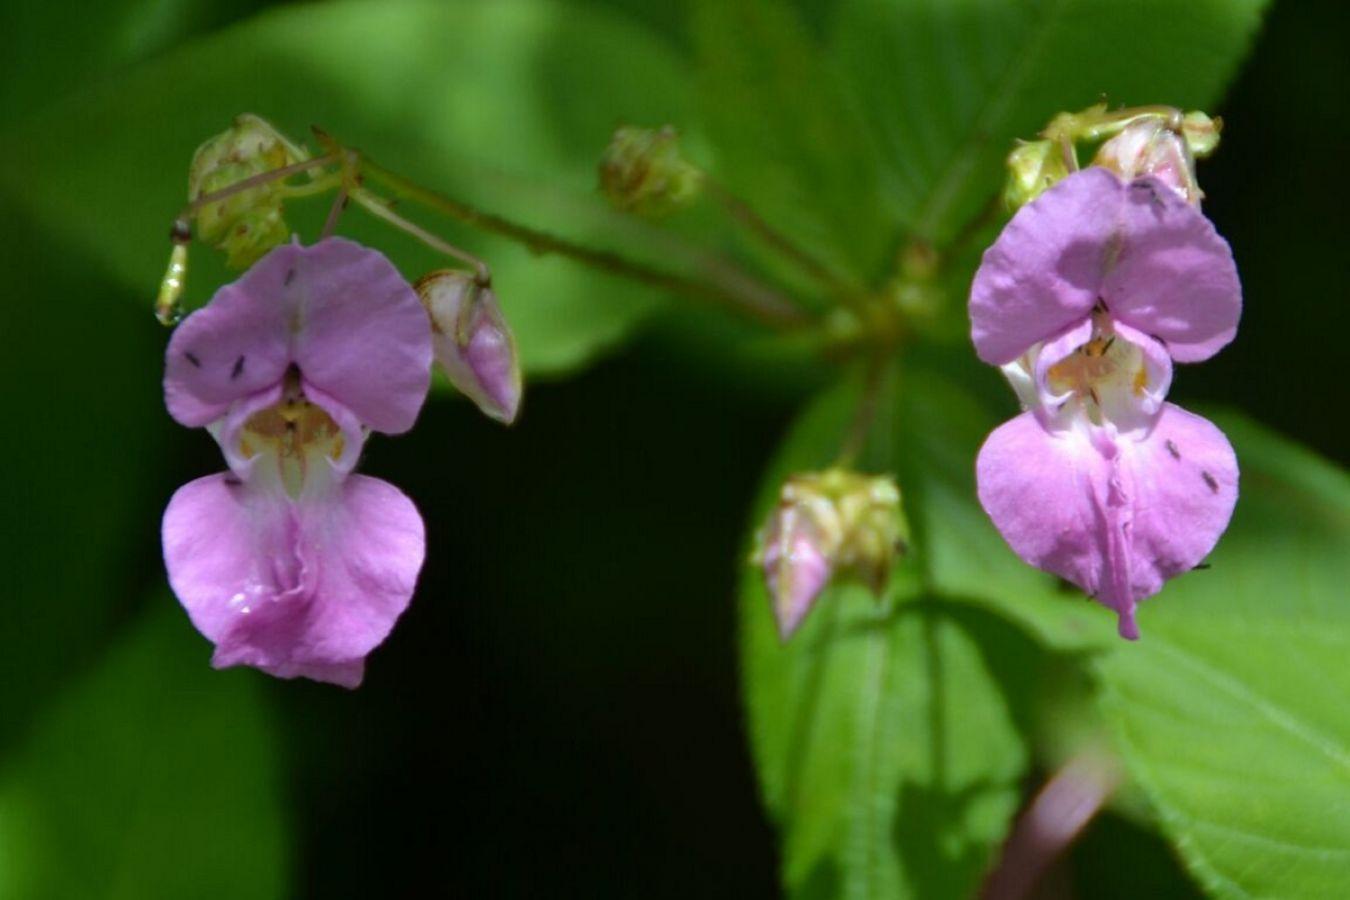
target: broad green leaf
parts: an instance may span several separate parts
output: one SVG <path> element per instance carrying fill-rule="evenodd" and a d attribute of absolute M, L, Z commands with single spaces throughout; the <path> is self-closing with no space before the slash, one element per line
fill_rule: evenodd
<path fill-rule="evenodd" d="M 938 518 L 960 510 L 960 492 L 928 457 L 905 470 L 933 472 L 927 491 L 916 491 L 909 475 L 900 482 L 919 545 L 914 558 L 900 566 L 887 597 L 879 604 L 859 587 L 845 585 L 828 588 L 802 628 L 785 646 L 778 642 L 760 572 L 748 566 L 741 585 L 742 659 L 754 755 L 766 805 L 782 836 L 784 881 L 793 896 L 962 898 L 973 892 L 1015 809 L 1028 754 L 1022 717 L 1038 650 L 1020 630 L 957 597 L 936 592 L 946 582 L 962 587 L 945 560 L 936 564 L 940 577 L 929 577 L 922 564 L 934 541 L 964 541 L 961 529 L 975 527 L 974 514 L 956 519 L 949 534 L 931 527 Z M 764 479 L 754 521 L 761 522 L 787 474 L 829 464 L 852 415 L 856 392 L 844 389 L 827 393 L 804 414 Z M 862 466 L 871 471 L 893 470 L 895 457 L 920 444 L 904 436 L 903 416 L 882 416 Z M 923 446 L 924 455 L 943 445 L 946 430 L 938 427 Z M 948 388 L 932 402 L 949 403 L 960 394 Z M 925 392 L 929 386 L 907 382 L 904 394 Z M 906 428 L 934 428 L 935 424 L 915 422 Z"/>
<path fill-rule="evenodd" d="M 1014 813 L 1029 752 L 1014 708 L 1034 652 L 1025 637 L 994 617 L 954 603 L 922 600 L 913 579 L 898 578 L 888 599 L 879 605 L 863 588 L 831 588 L 802 630 L 785 646 L 778 641 L 759 572 L 747 572 L 741 588 L 743 667 L 754 754 L 766 804 L 782 838 L 783 880 L 792 897 L 960 898 L 971 895 Z"/>
<path fill-rule="evenodd" d="M 1219 420 L 1235 446 L 1241 467 L 1241 495 L 1232 524 L 1212 557 L 1212 569 L 1181 578 L 1143 606 L 1141 641 L 1118 648 L 1099 662 L 1105 712 L 1118 731 L 1122 753 L 1160 811 L 1163 825 L 1197 878 L 1216 897 L 1336 898 L 1344 895 L 1350 872 L 1350 668 L 1350 481 L 1336 468 L 1236 416 Z"/>
<path fill-rule="evenodd" d="M 262 900 L 287 896 L 288 847 L 271 724 L 259 698 L 257 675 L 246 672 L 216 673 L 208 667 L 206 643 L 190 638 L 191 626 L 171 598 L 159 596 L 153 609 L 39 721 L 22 751 L 0 774 L 0 897 L 27 900 L 74 898 L 97 900 L 181 897 Z"/>
<path fill-rule="evenodd" d="M 878 178 L 878 161 L 862 119 L 841 86 L 832 65 L 789 5 L 768 0 L 698 0 L 692 6 L 692 25 L 700 63 L 699 104 L 717 152 L 716 173 L 764 218 L 834 270 L 862 279 L 874 275 L 890 240 Z"/>
<path fill-rule="evenodd" d="M 0 58 L 6 59 L 6 77 L 0 81 L 0 110 L 8 120 L 49 103 L 81 83 L 137 61 L 162 50 L 185 35 L 216 27 L 261 5 L 263 0 L 107 0 L 81 5 L 80 14 L 72 16 L 70 6 L 37 0 L 8 0 L 0 9 Z"/>
<path fill-rule="evenodd" d="M 1003 177 L 1002 162 L 1015 137 L 1032 137 L 1058 111 L 1085 107 L 1105 97 L 1112 105 L 1164 103 L 1201 109 L 1215 103 L 1246 51 L 1259 24 L 1265 0 L 1133 0 L 1127 3 L 1104 0 L 843 0 L 836 15 L 831 48 L 849 86 L 865 108 L 884 160 L 886 193 L 905 225 L 926 239 L 947 240 L 993 196 Z"/>
<path fill-rule="evenodd" d="M 162 330 L 85 266 L 76 265 L 17 208 L 0 197 L 0 215 L 9 230 L 0 247 L 0 279 L 11 287 L 0 304 L 0 401 L 9 422 L 9 439 L 0 442 L 0 471 L 4 471 L 3 516 L 4 601 L 6 625 L 0 638 L 0 747 L 24 729 L 30 715 L 70 673 L 71 661 L 95 653 L 113 616 L 144 589 L 144 570 L 157 545 L 157 522 L 166 496 L 153 487 L 156 467 L 164 465 L 166 421 L 162 397 Z"/>
<path fill-rule="evenodd" d="M 650 258 L 680 259 L 638 222 L 609 212 L 594 192 L 595 164 L 615 124 L 687 122 L 687 85 L 678 58 L 652 34 L 598 11 L 535 0 L 475 4 L 351 1 L 282 8 L 193 43 L 124 75 L 91 87 L 0 138 L 6 162 L 0 182 L 81 250 L 149 299 L 154 293 L 168 253 L 166 229 L 185 198 L 186 168 L 196 146 L 244 111 L 256 112 L 302 140 L 312 122 L 371 153 L 374 158 L 436 189 L 549 230 L 605 246 L 638 244 Z M 405 203 L 400 210 L 490 259 L 500 296 L 516 330 L 525 363 L 533 371 L 561 371 L 617 340 L 654 307 L 656 293 L 419 213 Z M 419 249 L 409 237 L 362 221 L 363 212 L 351 210 L 339 229 L 387 249 L 412 278 L 445 261 Z M 210 250 L 196 247 L 190 286 L 199 303 L 223 276 Z M 325 201 L 310 201 L 308 218 L 296 217 L 309 239 L 328 208 Z"/>

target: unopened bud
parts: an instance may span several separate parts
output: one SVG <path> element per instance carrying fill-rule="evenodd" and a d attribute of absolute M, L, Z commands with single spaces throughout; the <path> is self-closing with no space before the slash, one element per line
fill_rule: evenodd
<path fill-rule="evenodd" d="M 237 116 L 230 128 L 202 144 L 194 154 L 189 173 L 189 201 L 223 190 L 244 179 L 306 160 L 309 154 L 291 142 L 265 120 L 250 114 Z M 283 185 L 279 179 L 244 190 L 202 207 L 196 213 L 197 236 L 227 253 L 227 266 L 244 269 L 290 237 L 290 230 L 282 215 Z"/>
<path fill-rule="evenodd" d="M 817 473 L 801 473 L 785 481 L 778 502 L 763 531 L 757 563 L 762 565 L 780 637 L 785 641 L 796 631 L 833 576 L 858 578 L 879 598 L 885 591 L 895 559 L 905 546 L 899 491 L 891 477 L 863 475 L 839 468 Z"/>
<path fill-rule="evenodd" d="M 432 321 L 434 358 L 457 389 L 468 397 L 489 417 L 510 425 L 517 415 L 522 393 L 522 379 L 514 336 L 506 322 L 499 303 L 491 288 L 478 284 L 472 274 L 454 270 L 439 270 L 424 276 L 415 287 Z"/>
<path fill-rule="evenodd" d="M 788 492 L 785 488 L 784 499 L 769 520 L 764 537 L 761 561 L 780 637 L 784 641 L 788 640 L 800 625 L 829 581 L 833 571 L 838 539 L 837 517 L 827 500 L 797 502 L 787 499 Z"/>
<path fill-rule="evenodd" d="M 1007 158 L 1008 175 L 1003 194 L 1004 204 L 1009 211 L 1014 211 L 1039 196 L 1042 192 L 1068 175 L 1068 168 L 1061 143 L 1054 140 L 1039 140 L 1018 143 Z"/>
<path fill-rule="evenodd" d="M 1144 118 L 1130 123 L 1116 135 L 1101 145 L 1093 163 L 1107 168 L 1127 179 L 1150 176 L 1161 181 L 1190 203 L 1198 206 L 1203 195 L 1196 180 L 1194 158 L 1187 141 L 1169 127 L 1168 123 L 1158 118 Z"/>
<path fill-rule="evenodd" d="M 680 153 L 677 130 L 668 125 L 656 130 L 626 126 L 616 130 L 602 157 L 599 169 L 599 187 L 615 208 L 651 217 L 663 216 L 686 206 L 696 198 L 702 186 L 703 174 L 700 169 L 683 159 Z"/>
<path fill-rule="evenodd" d="M 1181 127 L 1181 132 L 1193 156 L 1201 159 L 1209 157 L 1218 147 L 1223 119 L 1211 117 L 1201 111 L 1193 111 L 1183 115 Z"/>

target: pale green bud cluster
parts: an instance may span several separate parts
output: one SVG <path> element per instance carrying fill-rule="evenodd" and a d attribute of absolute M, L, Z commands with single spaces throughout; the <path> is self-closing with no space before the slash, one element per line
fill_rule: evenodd
<path fill-rule="evenodd" d="M 703 172 L 680 155 L 678 131 L 669 125 L 656 129 L 625 126 L 616 130 L 602 157 L 599 167 L 599 185 L 602 192 L 616 208 L 650 217 L 662 217 L 687 206 L 697 198 L 703 186 Z"/>
<path fill-rule="evenodd" d="M 304 150 L 288 140 L 266 121 L 252 114 L 237 116 L 230 128 L 202 144 L 194 154 L 189 171 L 189 200 L 194 201 L 201 197 L 227 188 L 247 178 L 300 162 L 309 158 Z M 278 179 L 241 191 L 196 210 L 196 233 L 201 240 L 224 251 L 230 268 L 247 268 L 269 251 L 289 238 L 290 229 L 283 217 L 284 183 Z"/>
<path fill-rule="evenodd" d="M 1008 178 L 1004 186 L 1003 199 L 1006 209 L 1015 210 L 1034 198 L 1068 174 L 1068 167 L 1062 147 L 1058 142 L 1043 139 L 1035 141 L 1019 141 L 1007 158 Z"/>
<path fill-rule="evenodd" d="M 892 476 L 872 476 L 840 468 L 832 468 L 825 471 L 795 474 L 784 483 L 779 503 L 808 511 L 820 540 L 820 550 L 832 563 L 835 574 L 858 579 L 878 596 L 884 591 L 897 556 L 906 546 L 906 529 L 902 515 L 900 492 Z"/>
<path fill-rule="evenodd" d="M 1199 111 L 1186 112 L 1163 105 L 1109 110 L 1104 102 L 1082 110 L 1056 114 L 1036 141 L 1019 141 L 1007 158 L 1008 177 L 1002 195 L 1007 210 L 1015 211 L 1078 168 L 1077 145 L 1102 143 L 1092 163 L 1108 168 L 1127 178 L 1153 176 L 1167 183 L 1190 202 L 1197 205 L 1203 195 L 1195 178 L 1195 159 L 1208 157 L 1218 146 L 1222 121 Z"/>

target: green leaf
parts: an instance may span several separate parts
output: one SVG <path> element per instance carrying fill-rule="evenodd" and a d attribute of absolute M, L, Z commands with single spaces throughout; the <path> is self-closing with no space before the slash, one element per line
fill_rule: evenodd
<path fill-rule="evenodd" d="M 0 10 L 0 58 L 6 59 L 6 77 L 0 81 L 0 108 L 7 121 L 50 102 L 78 85 L 159 52 L 183 36 L 216 27 L 257 7 L 262 0 L 108 0 L 84 5 L 75 16 L 68 7 L 39 0 L 8 0 Z"/>
<path fill-rule="evenodd" d="M 980 211 L 1002 182 L 1002 163 L 1015 137 L 1031 138 L 1057 111 L 1083 108 L 1104 97 L 1114 105 L 1165 103 L 1190 108 L 1214 105 L 1252 41 L 1266 0 L 1224 0 L 1109 2 L 1105 0 L 978 0 L 956 4 L 945 0 L 841 0 L 830 47 L 850 88 L 866 109 L 884 160 L 884 188 L 905 225 L 926 239 L 946 240 Z"/>
<path fill-rule="evenodd" d="M 638 222 L 608 212 L 594 191 L 595 165 L 613 127 L 620 122 L 658 123 L 687 121 L 687 82 L 677 57 L 653 35 L 597 11 L 536 0 L 486 4 L 353 1 L 282 8 L 185 46 L 121 77 L 96 85 L 0 138 L 6 162 L 0 182 L 81 250 L 150 299 L 168 256 L 167 227 L 185 199 L 186 168 L 196 146 L 245 111 L 256 112 L 299 139 L 313 122 L 368 151 L 375 159 L 437 189 L 533 225 L 608 247 L 640 244 L 649 258 L 664 252 Z M 564 370 L 620 338 L 655 306 L 656 293 L 423 215 L 403 206 L 402 211 L 488 258 L 527 366 L 535 372 Z M 340 229 L 389 251 L 411 276 L 448 263 L 382 226 L 375 228 L 352 209 Z M 195 249 L 190 286 L 199 302 L 224 277 L 208 249 Z M 327 209 L 326 201 L 311 201 L 296 221 L 310 238 Z"/>
<path fill-rule="evenodd" d="M 0 637 L 0 746 L 24 730 L 30 715 L 70 673 L 70 662 L 96 652 L 116 611 L 141 594 L 165 494 L 152 485 L 164 465 L 167 423 L 162 397 L 162 330 L 87 267 L 76 265 L 17 208 L 0 197 L 0 216 L 10 230 L 0 245 L 0 280 L 14 287 L 0 304 L 0 401 L 14 437 L 0 443 L 0 471 L 4 471 L 4 597 L 6 625 Z"/>
<path fill-rule="evenodd" d="M 1235 446 L 1242 471 L 1241 495 L 1232 524 L 1211 559 L 1212 569 L 1180 578 L 1144 606 L 1139 644 L 1119 647 L 1099 662 L 1105 713 L 1116 727 L 1125 758 L 1161 813 L 1164 828 L 1197 878 L 1216 897 L 1332 898 L 1342 896 L 1350 879 L 1350 675 L 1345 663 L 1350 656 L 1350 479 L 1331 465 L 1238 417 L 1218 419 Z"/>
<path fill-rule="evenodd" d="M 716 174 L 768 221 L 835 270 L 864 278 L 874 274 L 891 238 L 878 179 L 878 161 L 861 116 L 844 91 L 831 64 L 788 4 L 759 0 L 700 0 L 693 4 L 692 24 L 700 62 L 699 101 L 717 151 Z"/>
<path fill-rule="evenodd" d="M 245 672 L 216 673 L 207 666 L 207 645 L 190 637 L 191 626 L 171 598 L 160 597 L 155 610 L 41 718 L 21 754 L 0 774 L 0 898 L 107 898 L 183 897 L 262 900 L 287 895 L 288 847 L 271 724 L 260 703 L 257 674 Z"/>
<path fill-rule="evenodd" d="M 964 587 L 943 561 L 940 578 L 929 577 L 921 563 L 933 540 L 953 539 L 930 524 L 959 505 L 959 492 L 927 458 L 912 470 L 934 472 L 928 491 L 915 491 L 912 477 L 901 480 L 907 509 L 920 539 L 915 559 L 901 564 L 886 598 L 878 604 L 860 586 L 829 587 L 792 641 L 780 646 L 760 572 L 748 566 L 741 584 L 742 659 L 753 750 L 765 802 L 782 835 L 784 882 L 794 896 L 960 898 L 972 894 L 1016 807 L 1027 758 L 1024 712 L 1037 650 L 1026 634 L 992 615 L 938 591 L 946 583 Z M 754 520 L 758 526 L 769 510 L 783 479 L 790 473 L 828 465 L 852 416 L 856 390 L 828 392 L 802 416 L 764 480 Z M 916 445 L 896 418 L 880 421 L 862 467 L 870 471 L 893 470 L 895 457 Z M 977 520 L 964 516 L 953 524 L 954 534 Z M 942 404 L 959 395 L 951 388 L 932 402 Z M 905 395 L 927 389 L 907 383 Z M 941 430 L 930 441 L 942 444 Z"/>

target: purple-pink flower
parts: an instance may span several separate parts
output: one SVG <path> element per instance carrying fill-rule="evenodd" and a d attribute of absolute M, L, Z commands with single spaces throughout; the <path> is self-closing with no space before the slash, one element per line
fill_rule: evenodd
<path fill-rule="evenodd" d="M 295 243 L 275 248 L 235 283 L 226 286 L 176 330 L 166 353 L 165 396 L 170 414 L 184 426 L 207 427 L 222 449 L 229 471 L 193 480 L 176 491 L 163 517 L 163 545 L 170 583 L 197 628 L 215 644 L 214 667 L 249 665 L 284 678 L 301 676 L 354 688 L 362 681 L 365 656 L 386 637 L 411 598 L 424 555 L 424 525 L 413 503 L 392 484 L 352 473 L 369 431 L 397 434 L 411 428 L 428 391 L 432 352 L 430 322 L 413 289 L 383 255 L 341 238 L 329 238 L 307 248 Z"/>
<path fill-rule="evenodd" d="M 978 493 L 982 505 L 1015 552 L 1029 563 L 1071 581 L 1119 614 L 1121 636 L 1136 638 L 1135 604 L 1159 591 L 1165 580 L 1195 567 L 1210 552 L 1227 525 L 1237 496 L 1238 468 L 1230 444 L 1214 424 L 1165 401 L 1174 363 L 1205 360 L 1234 338 L 1241 309 L 1241 288 L 1230 250 L 1205 216 L 1168 186 L 1150 177 L 1125 182 L 1104 168 L 1092 167 L 1067 177 L 1017 213 L 985 255 L 973 283 L 970 301 L 973 339 L 980 359 L 1003 368 L 1027 410 L 990 434 L 977 460 Z"/>

